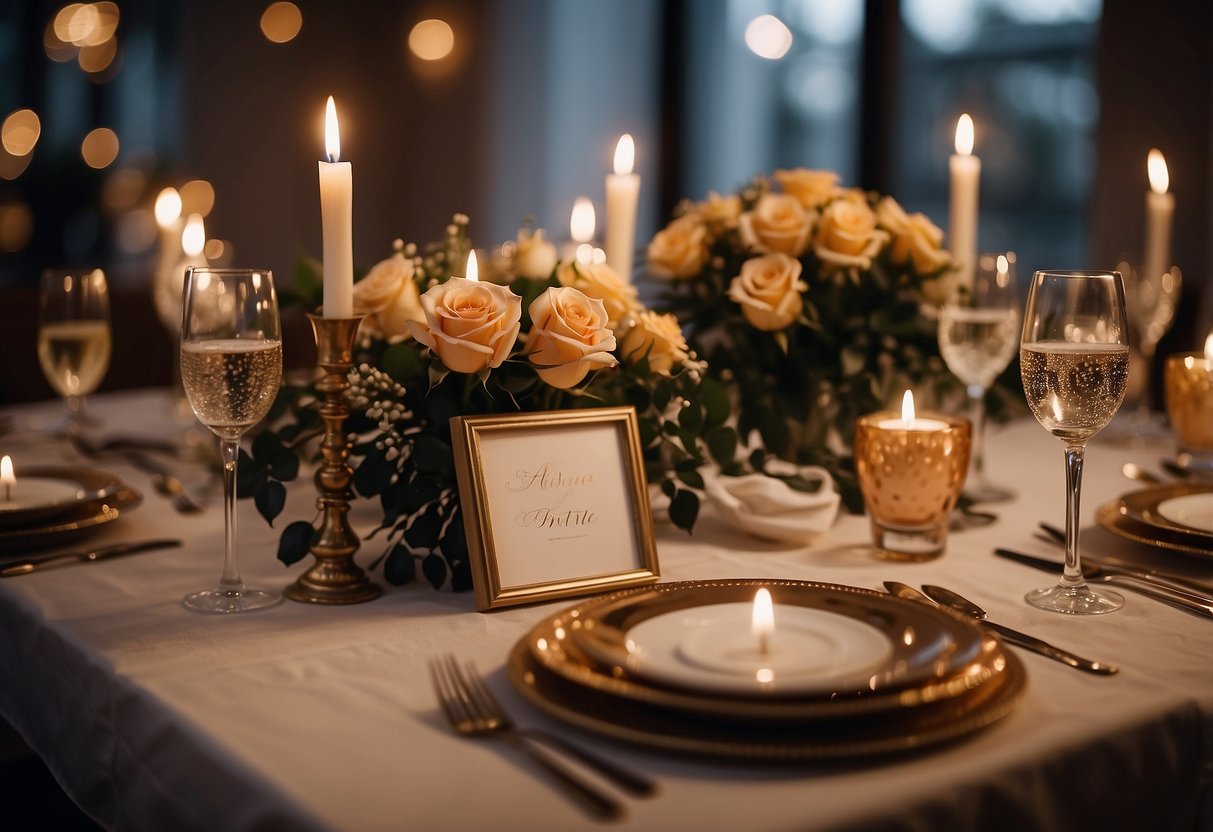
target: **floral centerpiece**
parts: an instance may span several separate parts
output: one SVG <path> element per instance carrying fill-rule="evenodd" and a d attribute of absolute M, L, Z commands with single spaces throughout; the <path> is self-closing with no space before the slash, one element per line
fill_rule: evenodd
<path fill-rule="evenodd" d="M 767 450 L 797 463 L 821 465 L 833 473 L 847 505 L 856 512 L 863 508 L 849 452 L 855 418 L 881 408 L 908 386 L 928 395 L 956 385 L 939 356 L 935 321 L 923 311 L 946 300 L 955 287 L 955 272 L 949 253 L 941 247 L 943 233 L 924 214 L 908 214 L 892 197 L 839 186 L 836 173 L 795 168 L 775 171 L 774 181 L 759 177 L 735 195 L 711 194 L 701 202 L 683 202 L 671 223 L 655 235 L 647 249 L 649 271 L 666 282 L 661 304 L 686 326 L 691 346 L 707 359 L 711 375 L 732 387 L 740 436 L 760 435 Z"/>
<path fill-rule="evenodd" d="M 397 241 L 394 253 L 374 266 L 354 287 L 355 306 L 365 312 L 350 390 L 353 484 L 359 496 L 378 498 L 381 509 L 382 560 L 386 579 L 397 585 L 412 580 L 419 571 L 436 587 L 449 581 L 454 589 L 468 589 L 471 581 L 448 425 L 451 416 L 620 405 L 636 407 L 649 482 L 669 497 L 668 519 L 689 532 L 696 520 L 703 480 L 697 469 L 712 459 L 727 473 L 744 473 L 750 460 L 737 461 L 738 442 L 725 389 L 705 373 L 705 365 L 689 347 L 674 317 L 644 308 L 633 287 L 605 265 L 557 262 L 555 247 L 527 227 L 486 268 L 485 279 L 478 279 L 468 258 L 467 216 L 456 215 L 442 242 L 423 250 Z M 318 432 L 317 399 L 309 386 L 283 388 L 272 429 L 261 432 L 240 464 L 240 494 L 253 497 L 261 514 L 272 523 L 285 504 L 285 486 L 298 472 L 297 454 Z M 284 527 L 278 557 L 288 564 L 304 557 L 313 535 L 312 523 L 302 519 Z M 317 284 L 313 270 L 304 266 L 295 276 L 305 295 Z"/>

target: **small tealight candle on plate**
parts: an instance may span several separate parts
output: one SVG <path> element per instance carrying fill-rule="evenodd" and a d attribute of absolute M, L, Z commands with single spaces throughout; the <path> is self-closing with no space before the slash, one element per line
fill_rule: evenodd
<path fill-rule="evenodd" d="M 939 414 L 916 415 L 912 392 L 907 390 L 903 398 L 901 416 L 888 410 L 860 417 L 856 422 L 854 449 L 857 473 L 871 525 L 874 544 L 882 556 L 900 560 L 926 560 L 940 555 L 945 549 L 948 519 L 963 488 L 971 450 L 971 426 L 967 419 Z"/>
<path fill-rule="evenodd" d="M 15 474 L 11 457 L 5 454 L 0 460 L 0 511 L 15 511 L 48 506 L 71 501 L 79 498 L 80 486 L 67 480 L 46 478 L 22 477 L 19 481 Z"/>
<path fill-rule="evenodd" d="M 1168 356 L 1164 368 L 1164 386 L 1166 410 L 1179 442 L 1180 450 L 1192 456 L 1195 467 L 1213 468 L 1213 334 L 1206 339 L 1203 353 L 1184 353 Z"/>

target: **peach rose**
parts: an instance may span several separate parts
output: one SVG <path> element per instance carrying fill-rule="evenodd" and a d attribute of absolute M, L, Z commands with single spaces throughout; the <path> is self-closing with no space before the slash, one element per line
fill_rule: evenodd
<path fill-rule="evenodd" d="M 685 279 L 697 275 L 703 268 L 708 258 L 707 228 L 702 218 L 692 213 L 675 219 L 654 236 L 647 249 L 648 264 L 652 271 L 659 276 Z"/>
<path fill-rule="evenodd" d="M 550 276 L 557 263 L 558 257 L 555 245 L 545 239 L 545 232 L 541 229 L 530 231 L 523 229 L 517 233 L 514 258 L 514 269 L 518 276 L 536 279 L 545 279 Z"/>
<path fill-rule="evenodd" d="M 785 329 L 797 319 L 803 308 L 802 292 L 809 288 L 800 278 L 802 266 L 799 260 L 780 253 L 773 253 L 746 260 L 741 267 L 740 274 L 732 279 L 727 296 L 740 305 L 743 313 L 749 323 L 756 328 L 765 331 L 775 331 Z"/>
<path fill-rule="evenodd" d="M 403 252 L 397 252 L 374 266 L 353 288 L 353 305 L 367 315 L 363 326 L 387 338 L 404 338 L 410 335 L 408 321 L 423 322 L 425 318 L 421 307 L 419 293 L 414 278 L 415 270 L 413 260 L 404 256 Z"/>
<path fill-rule="evenodd" d="M 626 281 L 607 264 L 583 264 L 575 262 L 563 262 L 557 268 L 556 277 L 561 286 L 576 288 L 589 297 L 603 301 L 608 317 L 608 325 L 612 330 L 619 329 L 629 316 L 640 309 L 636 287 Z"/>
<path fill-rule="evenodd" d="M 835 192 L 839 177 L 835 172 L 802 168 L 780 169 L 774 172 L 774 178 L 785 193 L 795 197 L 806 209 L 815 209 L 827 201 Z"/>
<path fill-rule="evenodd" d="M 825 268 L 842 268 L 853 267 L 864 269 L 870 268 L 872 258 L 876 256 L 889 238 L 888 233 L 877 228 L 875 214 L 867 204 L 847 199 L 838 199 L 826 206 L 821 215 L 816 232 L 815 253 Z"/>
<path fill-rule="evenodd" d="M 607 314 L 602 301 L 590 298 L 577 289 L 568 287 L 550 287 L 530 304 L 529 313 L 533 323 L 528 342 L 529 358 L 541 379 L 552 387 L 566 389 L 580 383 L 592 369 L 615 366 L 618 362 L 612 354 L 616 346 L 614 334 L 607 326 Z"/>
<path fill-rule="evenodd" d="M 695 214 L 702 218 L 709 228 L 718 232 L 736 227 L 741 213 L 741 198 L 737 195 L 731 195 L 723 196 L 711 190 L 706 199 L 693 205 L 692 209 Z"/>
<path fill-rule="evenodd" d="M 647 356 L 650 370 L 655 373 L 668 376 L 675 365 L 688 360 L 688 347 L 675 316 L 671 314 L 662 315 L 646 310 L 637 315 L 633 324 L 624 335 L 620 347 L 621 356 L 632 364 Z"/>
<path fill-rule="evenodd" d="M 925 215 L 919 212 L 908 216 L 903 209 L 892 197 L 886 195 L 876 207 L 877 223 L 892 234 L 890 256 L 893 262 L 900 264 L 911 263 L 915 271 L 921 275 L 934 274 L 952 262 L 949 253 L 942 248 L 943 232 Z"/>
<path fill-rule="evenodd" d="M 807 211 L 796 197 L 786 194 L 767 193 L 761 196 L 751 211 L 743 213 L 739 220 L 740 236 L 743 243 L 750 248 L 761 253 L 777 252 L 798 257 L 806 251 L 811 241 L 813 215 Z"/>
<path fill-rule="evenodd" d="M 506 359 L 515 342 L 520 328 L 521 299 L 506 287 L 462 278 L 452 278 L 446 282 L 431 287 L 420 299 L 425 318 L 424 326 L 410 320 L 408 326 L 416 340 L 430 348 L 450 371 L 475 374 L 487 368 L 496 368 Z"/>

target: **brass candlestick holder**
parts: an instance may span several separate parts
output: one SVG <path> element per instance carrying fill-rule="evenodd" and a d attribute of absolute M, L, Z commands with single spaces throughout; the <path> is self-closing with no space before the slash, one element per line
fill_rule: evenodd
<path fill-rule="evenodd" d="M 325 434 L 320 446 L 324 462 L 315 474 L 314 481 L 318 492 L 317 507 L 322 512 L 322 521 L 310 550 L 316 561 L 298 580 L 285 589 L 285 596 L 297 602 L 339 605 L 362 603 L 379 597 L 382 591 L 352 559 L 361 543 L 348 521 L 352 471 L 348 463 L 349 446 L 344 427 L 349 411 L 346 395 L 349 388 L 348 374 L 351 367 L 354 341 L 363 316 L 347 318 L 327 318 L 309 314 L 318 349 L 318 363 L 325 373 L 315 387 L 323 396 L 320 414 L 325 424 Z"/>

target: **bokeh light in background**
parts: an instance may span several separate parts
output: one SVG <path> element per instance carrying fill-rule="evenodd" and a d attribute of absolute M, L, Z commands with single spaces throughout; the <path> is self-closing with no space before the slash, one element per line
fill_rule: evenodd
<path fill-rule="evenodd" d="M 0 251 L 12 253 L 23 250 L 32 236 L 33 230 L 33 215 L 28 206 L 21 202 L 0 204 Z"/>
<path fill-rule="evenodd" d="M 758 56 L 770 60 L 777 60 L 786 55 L 793 43 L 792 31 L 778 18 L 768 14 L 754 18 L 747 27 L 744 35 L 747 46 Z"/>
<path fill-rule="evenodd" d="M 82 70 L 94 77 L 98 76 L 115 66 L 115 60 L 118 54 L 118 45 L 116 34 L 121 12 L 114 2 L 87 3 L 73 3 L 62 7 L 49 23 L 44 34 L 44 46 L 48 57 L 57 62 L 66 62 L 75 58 Z"/>
<path fill-rule="evenodd" d="M 41 124 L 39 119 L 32 109 L 21 109 L 15 111 L 8 116 L 0 127 L 0 141 L 5 151 L 14 156 L 25 156 L 32 152 L 41 134 Z"/>
<path fill-rule="evenodd" d="M 209 216 L 214 206 L 215 194 L 213 186 L 207 181 L 198 179 L 187 182 L 180 187 L 181 213 L 185 215 L 197 214 L 203 217 Z"/>
<path fill-rule="evenodd" d="M 103 169 L 110 165 L 118 156 L 120 145 L 116 134 L 111 128 L 96 128 L 86 135 L 81 145 L 81 154 L 86 164 L 95 169 Z"/>
<path fill-rule="evenodd" d="M 426 61 L 439 61 L 449 56 L 454 47 L 454 32 L 448 23 L 439 19 L 427 19 L 419 22 L 413 27 L 408 36 L 408 45 L 411 52 L 420 59 Z"/>
<path fill-rule="evenodd" d="M 293 2 L 274 2 L 267 7 L 263 13 L 260 20 L 261 31 L 268 40 L 275 43 L 287 43 L 297 37 L 302 27 L 302 15 L 298 7 Z"/>

